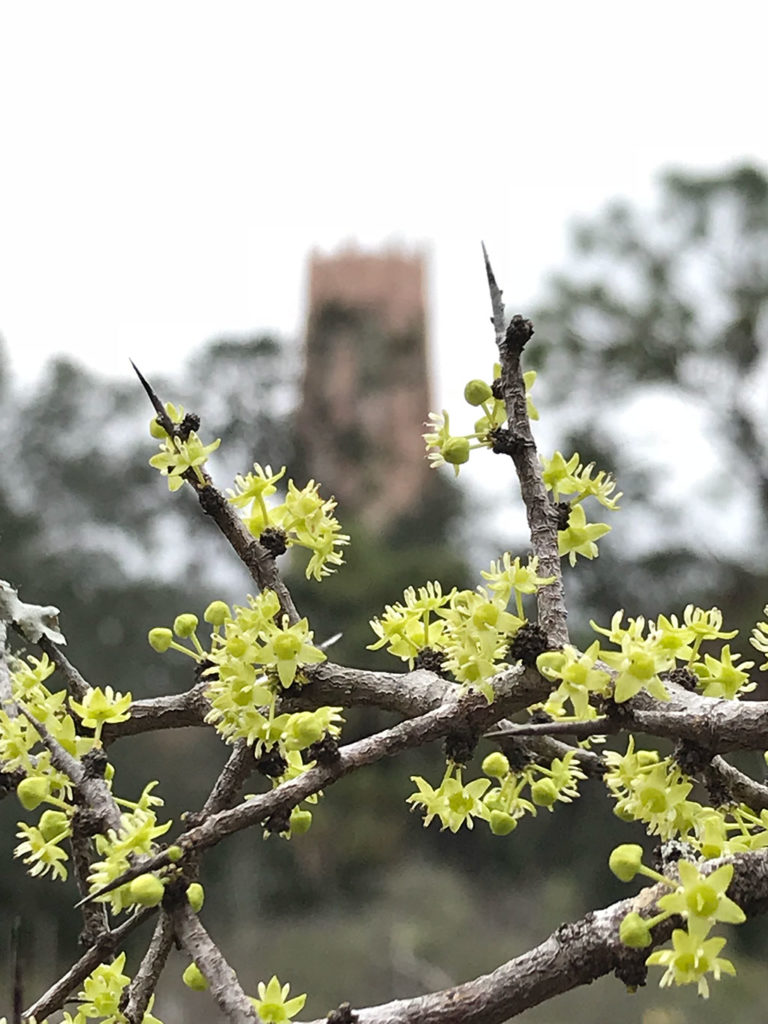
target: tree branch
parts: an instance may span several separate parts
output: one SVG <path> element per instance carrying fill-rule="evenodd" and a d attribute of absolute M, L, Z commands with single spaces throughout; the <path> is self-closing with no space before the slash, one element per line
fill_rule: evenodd
<path fill-rule="evenodd" d="M 165 965 L 174 941 L 174 930 L 169 916 L 165 910 L 161 910 L 152 938 L 145 954 L 128 988 L 128 998 L 123 1011 L 129 1024 L 140 1024 L 147 1009 L 161 973 Z"/>
<path fill-rule="evenodd" d="M 497 284 L 484 244 L 483 251 L 493 313 L 493 323 L 502 368 L 501 385 L 507 412 L 508 432 L 495 449 L 510 455 L 515 466 L 526 511 L 533 552 L 539 559 L 541 575 L 554 577 L 553 583 L 540 589 L 537 594 L 539 622 L 554 646 L 561 646 L 568 642 L 567 616 L 558 543 L 558 521 L 557 512 L 546 490 L 527 412 L 526 392 L 520 361 L 522 348 L 533 333 L 532 323 L 519 316 L 514 317 L 507 328 L 504 324 L 504 307 L 501 290 Z"/>
<path fill-rule="evenodd" d="M 211 993 L 220 1009 L 233 1024 L 259 1024 L 260 1018 L 239 984 L 237 977 L 188 904 L 180 902 L 171 912 L 171 920 L 175 934 L 208 982 Z"/>

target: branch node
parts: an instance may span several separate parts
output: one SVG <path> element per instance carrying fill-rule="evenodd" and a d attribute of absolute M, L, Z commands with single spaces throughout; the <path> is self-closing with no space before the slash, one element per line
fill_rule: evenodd
<path fill-rule="evenodd" d="M 534 329 L 532 321 L 523 317 L 522 315 L 516 314 L 512 318 L 506 330 L 504 339 L 504 343 L 511 355 L 519 356 L 523 349 L 534 333 Z"/>
<path fill-rule="evenodd" d="M 215 516 L 225 507 L 226 501 L 222 494 L 214 487 L 210 484 L 207 484 L 198 490 L 198 497 L 201 508 L 206 515 Z"/>
<path fill-rule="evenodd" d="M 337 763 L 340 757 L 338 743 L 335 737 L 327 732 L 321 739 L 310 745 L 306 752 L 309 758 L 316 761 L 319 765 L 326 766 L 331 766 Z"/>
<path fill-rule="evenodd" d="M 286 533 L 281 527 L 267 527 L 259 537 L 259 541 L 264 548 L 275 558 L 283 554 L 287 551 Z"/>
<path fill-rule="evenodd" d="M 98 778 L 104 778 L 108 763 L 108 758 L 106 752 L 103 747 L 97 747 L 86 753 L 82 758 L 81 762 L 83 766 L 83 779 Z"/>
<path fill-rule="evenodd" d="M 280 752 L 278 746 L 274 746 L 262 752 L 260 757 L 256 758 L 254 763 L 257 771 L 269 778 L 278 778 L 284 774 L 287 768 L 287 762 Z"/>
<path fill-rule="evenodd" d="M 517 632 L 508 647 L 508 659 L 522 662 L 526 667 L 535 668 L 538 656 L 543 653 L 554 649 L 546 631 L 538 624 L 526 622 Z"/>
<path fill-rule="evenodd" d="M 660 673 L 660 678 L 678 685 L 691 692 L 696 692 L 698 683 L 696 676 L 686 667 L 682 666 L 665 672 Z"/>
<path fill-rule="evenodd" d="M 517 455 L 527 448 L 535 448 L 535 444 L 533 440 L 513 431 L 513 430 L 501 427 L 497 427 L 488 435 L 493 439 L 492 451 L 497 454 L 505 454 L 511 456 Z"/>
<path fill-rule="evenodd" d="M 338 1008 L 329 1012 L 327 1015 L 328 1024 L 357 1024 L 358 1018 L 358 1014 L 352 1010 L 350 1003 L 346 1002 L 340 1004 Z"/>
<path fill-rule="evenodd" d="M 637 988 L 646 986 L 648 972 L 646 964 L 647 951 L 630 949 L 629 947 L 622 947 L 619 956 L 620 961 L 614 972 L 616 978 L 624 984 L 630 992 L 634 992 Z"/>
<path fill-rule="evenodd" d="M 672 753 L 672 758 L 685 774 L 694 776 L 704 772 L 711 762 L 715 752 L 708 749 L 702 745 L 690 740 L 681 739 L 676 743 Z"/>
<path fill-rule="evenodd" d="M 446 760 L 451 761 L 458 765 L 465 766 L 471 761 L 476 749 L 479 737 L 478 732 L 468 727 L 463 731 L 453 731 L 446 735 L 444 742 L 444 751 Z"/>

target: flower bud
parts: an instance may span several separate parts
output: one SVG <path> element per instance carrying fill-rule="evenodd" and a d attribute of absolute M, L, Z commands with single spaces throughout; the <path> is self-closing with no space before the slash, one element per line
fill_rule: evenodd
<path fill-rule="evenodd" d="M 485 381 L 478 379 L 473 379 L 466 384 L 464 391 L 464 399 L 472 406 L 479 406 L 493 397 L 491 388 Z"/>
<path fill-rule="evenodd" d="M 546 807 L 552 807 L 558 798 L 558 789 L 552 779 L 546 777 L 536 781 L 531 787 L 531 797 L 535 805 Z"/>
<path fill-rule="evenodd" d="M 181 847 L 177 845 L 171 845 L 167 850 L 167 855 L 169 859 L 172 863 L 176 863 L 181 859 L 183 855 L 183 851 Z"/>
<path fill-rule="evenodd" d="M 202 973 L 193 961 L 184 971 L 182 977 L 184 984 L 192 990 L 203 991 L 208 988 L 208 983 Z"/>
<path fill-rule="evenodd" d="M 458 465 L 466 463 L 469 458 L 469 442 L 467 438 L 459 436 L 449 438 L 443 445 L 441 449 L 441 453 L 446 463 L 454 465 Z"/>
<path fill-rule="evenodd" d="M 29 811 L 35 810 L 49 795 L 50 790 L 48 779 L 41 777 L 24 778 L 20 783 L 18 783 L 16 792 L 19 800 L 23 807 Z"/>
<path fill-rule="evenodd" d="M 324 733 L 324 729 L 322 725 L 311 712 L 298 712 L 292 719 L 290 725 L 291 731 L 303 748 L 307 747 L 321 739 Z"/>
<path fill-rule="evenodd" d="M 649 927 L 643 918 L 637 912 L 630 912 L 625 916 L 620 925 L 619 936 L 622 943 L 631 948 L 645 948 L 652 943 L 652 939 Z"/>
<path fill-rule="evenodd" d="M 220 626 L 224 624 L 227 620 L 231 619 L 231 613 L 229 607 L 224 601 L 216 600 L 209 604 L 204 613 L 204 620 L 213 625 Z"/>
<path fill-rule="evenodd" d="M 482 763 L 482 771 L 491 777 L 499 779 L 506 775 L 509 771 L 509 762 L 506 756 L 498 750 L 486 756 Z"/>
<path fill-rule="evenodd" d="M 292 837 L 304 834 L 309 830 L 312 822 L 312 813 L 308 810 L 295 807 L 292 811 L 290 817 L 290 829 Z"/>
<path fill-rule="evenodd" d="M 202 885 L 197 882 L 193 882 L 188 886 L 186 894 L 189 905 L 196 913 L 200 911 L 204 902 L 204 890 Z"/>
<path fill-rule="evenodd" d="M 632 822 L 636 820 L 634 814 L 628 809 L 626 801 L 620 801 L 613 807 L 613 814 L 620 820 L 626 823 Z"/>
<path fill-rule="evenodd" d="M 659 756 L 657 751 L 649 750 L 638 750 L 636 754 L 638 765 L 644 767 L 652 765 L 658 762 Z"/>
<path fill-rule="evenodd" d="M 474 625 L 480 629 L 486 626 L 495 626 L 499 617 L 500 609 L 490 601 L 486 601 L 477 607 L 472 616 L 472 621 Z"/>
<path fill-rule="evenodd" d="M 229 655 L 234 658 L 239 658 L 243 656 L 248 648 L 248 642 L 240 635 L 233 635 L 226 640 L 226 650 Z"/>
<path fill-rule="evenodd" d="M 45 841 L 48 842 L 63 833 L 69 826 L 69 818 L 63 811 L 48 809 L 41 816 L 38 825 L 38 827 Z"/>
<path fill-rule="evenodd" d="M 637 844 L 621 844 L 614 849 L 610 855 L 609 860 L 609 868 L 622 882 L 630 882 L 638 872 L 642 864 L 643 851 L 641 846 Z"/>
<path fill-rule="evenodd" d="M 163 653 L 168 650 L 173 640 L 173 635 L 171 630 L 165 627 L 157 627 L 150 630 L 148 634 L 148 642 L 156 652 Z"/>
<path fill-rule="evenodd" d="M 191 613 L 185 613 L 176 617 L 173 626 L 173 630 L 176 635 L 183 638 L 191 637 L 196 630 L 198 623 L 198 617 Z"/>
<path fill-rule="evenodd" d="M 514 830 L 517 826 L 517 820 L 507 813 L 499 810 L 493 810 L 490 816 L 490 827 L 491 831 L 494 835 L 503 836 L 508 834 Z"/>
<path fill-rule="evenodd" d="M 273 642 L 273 649 L 278 660 L 289 661 L 295 659 L 302 647 L 302 642 L 301 638 L 290 632 L 284 632 L 276 637 Z"/>
<path fill-rule="evenodd" d="M 164 893 L 163 883 L 154 875 L 145 873 L 132 880 L 128 885 L 129 895 L 131 902 L 150 907 L 158 905 L 162 900 Z"/>

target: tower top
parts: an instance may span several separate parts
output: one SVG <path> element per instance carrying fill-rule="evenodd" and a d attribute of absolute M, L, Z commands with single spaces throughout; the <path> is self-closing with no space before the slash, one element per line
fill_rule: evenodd
<path fill-rule="evenodd" d="M 329 303 L 338 303 L 346 307 L 375 310 L 383 329 L 398 333 L 423 324 L 425 319 L 424 278 L 424 257 L 421 252 L 409 253 L 392 249 L 376 253 L 363 252 L 352 245 L 335 254 L 326 256 L 315 250 L 310 256 L 309 275 L 309 311 L 317 310 Z"/>

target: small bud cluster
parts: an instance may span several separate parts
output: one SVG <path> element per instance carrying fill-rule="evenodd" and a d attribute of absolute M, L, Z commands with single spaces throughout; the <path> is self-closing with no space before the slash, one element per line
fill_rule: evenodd
<path fill-rule="evenodd" d="M 597 557 L 598 551 L 596 541 L 610 531 L 610 526 L 604 523 L 588 523 L 582 501 L 592 496 L 607 509 L 616 510 L 622 493 L 612 495 L 616 485 L 611 476 L 600 470 L 594 477 L 594 462 L 585 466 L 580 463 L 579 454 L 575 452 L 568 460 L 557 450 L 551 459 L 541 457 L 543 482 L 552 493 L 552 500 L 557 507 L 563 521 L 558 531 L 558 544 L 561 557 L 568 555 L 571 566 L 575 565 L 577 555 L 590 559 Z M 568 503 L 561 500 L 564 496 L 570 496 Z"/>
<path fill-rule="evenodd" d="M 324 499 L 319 495 L 319 485 L 312 480 L 299 490 L 292 480 L 288 480 L 288 486 L 283 503 L 269 506 L 265 500 L 277 492 L 276 483 L 286 474 L 285 466 L 274 474 L 269 466 L 263 468 L 256 462 L 253 472 L 235 478 L 235 491 L 228 491 L 230 503 L 242 512 L 244 522 L 250 533 L 261 540 L 273 552 L 289 547 L 300 546 L 312 551 L 312 555 L 305 570 L 306 577 L 320 580 L 331 573 L 344 562 L 339 548 L 349 543 L 349 536 L 341 532 L 341 526 L 333 514 L 337 504 L 334 498 Z"/>
<path fill-rule="evenodd" d="M 194 429 L 184 429 L 169 436 L 156 418 L 150 422 L 150 434 L 157 439 L 162 439 L 159 453 L 150 458 L 149 463 L 168 479 L 168 487 L 171 492 L 179 490 L 183 485 L 187 473 L 191 472 L 202 487 L 206 482 L 202 468 L 207 461 L 209 455 L 219 447 L 221 438 L 208 445 L 203 444 Z M 185 424 L 184 407 L 177 407 L 168 402 L 165 408 L 172 423 L 180 425 Z"/>
<path fill-rule="evenodd" d="M 464 389 L 464 398 L 471 407 L 482 409 L 483 415 L 475 422 L 473 432 L 461 435 L 453 435 L 450 430 L 449 414 L 444 409 L 441 414 L 429 413 L 428 431 L 423 434 L 431 467 L 436 468 L 444 463 L 453 466 L 455 475 L 459 474 L 460 466 L 468 461 L 472 450 L 480 448 L 494 449 L 496 433 L 502 429 L 507 420 L 506 406 L 499 389 L 496 385 L 501 375 L 501 365 L 494 364 L 492 384 L 480 379 L 469 380 Z M 536 371 L 528 371 L 523 376 L 526 389 L 527 411 L 530 420 L 538 419 L 538 413 L 530 398 L 530 393 L 536 378 Z"/>
<path fill-rule="evenodd" d="M 661 986 L 697 984 L 699 994 L 706 998 L 709 994 L 707 973 L 719 980 L 721 973 L 735 974 L 732 962 L 719 956 L 726 940 L 721 937 L 708 937 L 712 927 L 718 922 L 737 924 L 746 921 L 744 911 L 725 894 L 733 878 L 734 864 L 726 864 L 705 875 L 695 863 L 682 859 L 677 862 L 678 880 L 670 879 L 642 864 L 642 847 L 635 844 L 623 844 L 613 850 L 609 860 L 609 867 L 621 881 L 629 882 L 638 874 L 644 875 L 672 890 L 658 899 L 659 913 L 652 917 L 644 917 L 634 910 L 625 916 L 620 925 L 620 939 L 627 947 L 642 949 L 652 945 L 651 929 L 675 914 L 681 916 L 686 927 L 675 929 L 672 934 L 672 947 L 653 951 L 645 963 L 667 967 L 661 982 Z"/>
<path fill-rule="evenodd" d="M 409 803 L 425 810 L 424 824 L 426 828 L 435 817 L 441 822 L 443 828 L 456 833 L 463 825 L 471 829 L 475 818 L 486 821 L 493 835 L 507 835 L 516 828 L 520 818 L 527 813 L 536 815 L 538 806 L 552 811 L 558 801 L 568 803 L 578 796 L 577 782 L 585 777 L 577 762 L 578 751 L 569 752 L 561 759 L 555 758 L 548 767 L 533 763 L 520 770 L 513 769 L 506 755 L 498 751 L 487 755 L 482 764 L 482 770 L 495 784 L 486 778 L 463 783 L 462 767 L 450 761 L 440 785 L 436 790 L 420 776 L 411 777 L 419 790 L 408 798 Z M 529 798 L 522 795 L 526 786 L 529 790 Z"/>

